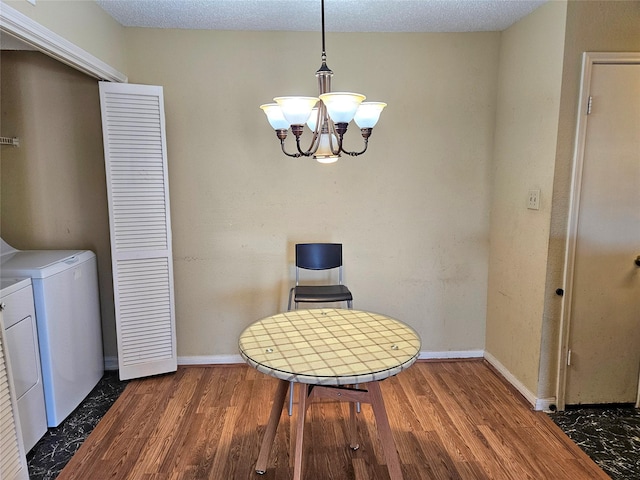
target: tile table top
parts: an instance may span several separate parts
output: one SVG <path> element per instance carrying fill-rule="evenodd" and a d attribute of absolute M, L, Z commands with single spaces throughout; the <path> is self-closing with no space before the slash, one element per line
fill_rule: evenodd
<path fill-rule="evenodd" d="M 311 309 L 285 312 L 256 321 L 241 334 L 239 341 L 240 353 L 247 363 L 263 373 L 288 381 L 320 385 L 346 385 L 376 381 L 395 375 L 415 363 L 420 350 L 421 342 L 417 333 L 406 324 L 382 314 L 348 309 Z"/>

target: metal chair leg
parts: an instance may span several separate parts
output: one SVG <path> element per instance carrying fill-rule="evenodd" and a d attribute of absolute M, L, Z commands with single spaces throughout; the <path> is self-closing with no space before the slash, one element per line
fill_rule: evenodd
<path fill-rule="evenodd" d="M 293 404 L 293 402 L 294 382 L 292 380 L 290 383 L 289 394 L 288 416 L 292 416 Z"/>
<path fill-rule="evenodd" d="M 356 402 L 356 409 L 357 413 L 360 413 L 361 411 L 361 404 L 360 402 Z M 352 301 L 347 301 L 347 305 L 349 309 L 352 309 Z M 359 384 L 355 384 L 355 385 L 356 390 L 359 386 Z"/>
<path fill-rule="evenodd" d="M 288 311 L 292 310 L 291 309 L 292 300 L 294 291 L 294 288 L 291 288 L 289 293 L 288 302 Z"/>
<path fill-rule="evenodd" d="M 289 394 L 288 415 L 292 417 L 293 405 L 294 387 L 294 383 L 292 380 L 290 383 Z M 288 304 L 288 311 L 291 311 L 291 307 L 294 291 L 295 288 L 291 288 L 289 293 Z M 297 301 L 295 304 L 295 308 L 297 309 Z"/>

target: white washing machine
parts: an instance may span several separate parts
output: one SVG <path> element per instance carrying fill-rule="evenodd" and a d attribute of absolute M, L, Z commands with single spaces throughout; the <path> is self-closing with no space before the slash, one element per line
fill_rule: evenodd
<path fill-rule="evenodd" d="M 84 250 L 17 250 L 0 239 L 0 276 L 30 277 L 32 282 L 43 380 L 47 421 L 48 427 L 56 427 L 80 404 L 102 377 L 104 369 L 96 256 L 93 252 Z"/>
<path fill-rule="evenodd" d="M 1 278 L 0 283 L 0 303 L 3 313 L 5 335 L 10 366 L 15 387 L 21 430 L 25 451 L 29 451 L 47 431 L 47 421 L 46 416 L 43 383 L 40 359 L 31 278 Z"/>

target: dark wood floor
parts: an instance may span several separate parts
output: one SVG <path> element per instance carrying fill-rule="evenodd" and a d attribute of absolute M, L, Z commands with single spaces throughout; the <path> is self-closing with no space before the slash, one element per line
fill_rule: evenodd
<path fill-rule="evenodd" d="M 177 373 L 131 382 L 57 479 L 119 479 L 165 480 L 174 479 L 255 480 L 284 480 L 292 478 L 292 469 L 295 422 L 283 411 L 266 474 L 262 476 L 255 474 L 254 467 L 277 381 L 244 365 L 231 366 L 181 367 Z M 406 371 L 381 383 L 382 390 L 405 479 L 456 479 L 575 480 L 608 478 L 543 412 L 534 412 L 518 393 L 482 361 L 419 362 Z M 357 420 L 361 448 L 354 452 L 348 448 L 347 420 L 349 411 L 347 403 L 324 402 L 312 404 L 308 412 L 304 451 L 304 478 L 312 480 L 388 480 L 370 406 L 364 404 Z"/>

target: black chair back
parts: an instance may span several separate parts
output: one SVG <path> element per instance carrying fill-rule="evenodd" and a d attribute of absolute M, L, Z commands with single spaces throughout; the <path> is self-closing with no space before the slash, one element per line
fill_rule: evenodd
<path fill-rule="evenodd" d="M 342 266 L 342 244 L 334 243 L 310 243 L 306 244 L 296 244 L 296 266 L 300 268 L 311 270 L 323 270 L 336 268 Z"/>

